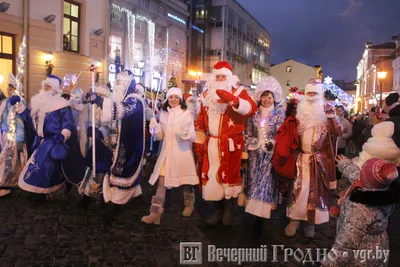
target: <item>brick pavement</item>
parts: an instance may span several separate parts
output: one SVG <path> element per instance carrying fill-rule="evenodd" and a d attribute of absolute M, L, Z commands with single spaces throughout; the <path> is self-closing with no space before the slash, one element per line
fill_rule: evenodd
<path fill-rule="evenodd" d="M 258 247 L 262 245 L 283 244 L 287 247 L 298 248 L 307 248 L 322 247 L 330 249 L 335 235 L 335 220 L 316 228 L 316 236 L 314 240 L 305 239 L 301 230 L 296 238 L 288 238 L 283 235 L 284 229 L 288 221 L 282 208 L 273 212 L 272 219 L 264 222 L 261 232 L 254 230 L 254 217 L 244 213 L 242 209 L 235 207 L 235 217 L 233 226 L 227 228 L 220 226 L 210 228 L 205 226 L 203 219 L 211 214 L 211 206 L 197 198 L 196 209 L 191 218 L 184 218 L 180 216 L 183 200 L 180 189 L 168 190 L 164 214 L 159 227 L 146 225 L 140 222 L 140 218 L 148 212 L 150 200 L 155 189 L 144 182 L 144 195 L 125 206 L 117 220 L 110 224 L 106 223 L 99 217 L 97 203 L 92 203 L 87 212 L 76 207 L 78 196 L 75 190 L 68 200 L 61 189 L 48 203 L 40 204 L 29 200 L 28 194 L 18 189 L 14 190 L 12 196 L 0 200 L 0 267 L 16 266 L 20 267 L 37 266 L 179 266 L 179 241 L 201 241 L 204 245 L 213 244 L 219 247 Z M 400 251 L 400 228 L 396 225 L 400 220 L 400 214 L 398 210 L 392 218 L 389 227 L 391 249 L 390 266 L 400 266 L 400 256 L 395 254 Z M 203 266 L 233 266 L 207 262 L 204 254 Z M 244 264 L 244 266 L 279 266 L 276 265 Z M 295 266 L 299 265 L 292 261 L 281 266 Z"/>

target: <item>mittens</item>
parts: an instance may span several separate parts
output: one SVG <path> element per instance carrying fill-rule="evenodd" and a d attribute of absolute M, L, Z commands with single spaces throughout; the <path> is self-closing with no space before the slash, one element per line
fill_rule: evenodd
<path fill-rule="evenodd" d="M 219 90 L 216 90 L 217 95 L 222 99 L 218 100 L 219 103 L 224 103 L 229 104 L 229 105 L 234 107 L 237 108 L 239 104 L 239 98 L 231 93 L 225 90 L 217 89 Z"/>
<path fill-rule="evenodd" d="M 94 93 L 93 92 L 90 96 L 90 103 L 93 104 L 97 104 L 101 109 L 103 106 L 103 101 L 104 101 L 103 97 L 100 96 Z"/>
<path fill-rule="evenodd" d="M 53 138 L 56 142 L 57 143 L 64 143 L 65 139 L 64 135 L 60 133 L 56 133 L 53 137 Z"/>
<path fill-rule="evenodd" d="M 13 106 L 17 103 L 22 101 L 21 100 L 20 96 L 14 95 L 12 96 L 11 96 L 9 100 L 11 105 Z"/>

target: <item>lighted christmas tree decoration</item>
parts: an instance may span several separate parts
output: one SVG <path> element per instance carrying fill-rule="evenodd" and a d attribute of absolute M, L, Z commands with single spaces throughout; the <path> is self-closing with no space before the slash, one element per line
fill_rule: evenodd
<path fill-rule="evenodd" d="M 174 73 L 172 71 L 171 76 L 171 77 L 168 82 L 168 89 L 172 88 L 173 87 L 178 87 L 177 80 Z"/>

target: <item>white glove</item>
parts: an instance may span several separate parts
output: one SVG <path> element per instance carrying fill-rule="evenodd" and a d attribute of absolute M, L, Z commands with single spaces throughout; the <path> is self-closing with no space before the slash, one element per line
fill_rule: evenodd
<path fill-rule="evenodd" d="M 192 116 L 188 114 L 189 115 L 184 116 L 180 121 L 181 136 L 185 139 L 188 137 L 190 128 L 193 124 L 193 118 Z"/>
<path fill-rule="evenodd" d="M 152 129 L 155 129 L 155 132 L 158 132 L 159 131 L 161 127 L 159 123 L 157 122 L 156 118 L 153 117 L 150 121 L 149 127 L 150 129 L 150 133 L 152 133 Z"/>

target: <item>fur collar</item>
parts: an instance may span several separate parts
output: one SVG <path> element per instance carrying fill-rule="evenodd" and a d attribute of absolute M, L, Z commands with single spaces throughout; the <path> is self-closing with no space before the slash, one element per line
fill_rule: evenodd
<path fill-rule="evenodd" d="M 399 178 L 393 182 L 390 186 L 389 190 L 383 191 L 365 191 L 357 190 L 351 193 L 350 197 L 350 201 L 363 204 L 370 206 L 374 206 L 389 205 L 397 203 L 400 201 L 400 191 Z"/>

